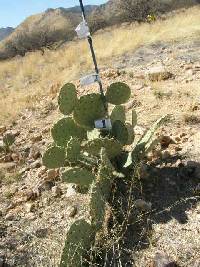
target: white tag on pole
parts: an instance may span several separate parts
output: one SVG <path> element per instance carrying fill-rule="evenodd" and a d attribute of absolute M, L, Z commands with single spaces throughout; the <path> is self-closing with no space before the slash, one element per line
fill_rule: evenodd
<path fill-rule="evenodd" d="M 80 23 L 75 30 L 77 34 L 80 39 L 87 38 L 89 35 L 90 37 L 90 31 L 86 21 L 84 21 Z"/>
<path fill-rule="evenodd" d="M 92 84 L 98 81 L 99 81 L 99 76 L 96 74 L 92 74 L 87 76 L 86 76 L 80 79 L 80 82 L 81 86 L 84 86 Z"/>
<path fill-rule="evenodd" d="M 102 119 L 100 120 L 96 120 L 95 123 L 95 128 L 103 130 L 111 130 L 112 128 L 111 120 L 109 119 Z"/>

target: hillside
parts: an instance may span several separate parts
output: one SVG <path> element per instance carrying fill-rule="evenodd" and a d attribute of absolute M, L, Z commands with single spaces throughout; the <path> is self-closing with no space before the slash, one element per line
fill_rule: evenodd
<path fill-rule="evenodd" d="M 129 122 L 132 109 L 136 110 L 138 117 L 137 125 L 134 130 L 135 138 L 139 139 L 154 122 L 163 115 L 171 113 L 171 120 L 158 131 L 159 142 L 155 149 L 137 167 L 132 181 L 119 178 L 113 188 L 111 200 L 115 203 L 106 222 L 102 252 L 97 250 L 98 263 L 89 266 L 166 267 L 166 262 L 172 267 L 200 267 L 199 221 L 200 216 L 200 103 L 200 24 L 199 20 L 200 6 L 191 8 L 180 10 L 152 23 L 128 23 L 104 29 L 94 34 L 94 44 L 100 69 L 104 91 L 112 82 L 125 82 L 131 87 L 131 100 L 124 105 Z M 72 40 L 56 50 L 50 50 L 31 52 L 22 57 L 17 57 L 0 62 L 0 145 L 5 134 L 15 135 L 15 142 L 7 153 L 0 152 L 0 266 L 17 267 L 58 267 L 67 231 L 76 220 L 89 218 L 88 204 L 89 196 L 79 192 L 77 186 L 63 182 L 59 170 L 47 170 L 42 164 L 42 155 L 52 142 L 51 127 L 61 116 L 58 107 L 57 97 L 61 87 L 68 82 L 73 82 L 77 87 L 79 96 L 84 94 L 97 92 L 98 88 L 96 84 L 81 88 L 79 78 L 92 72 L 93 67 L 87 42 L 83 40 Z M 145 201 L 147 208 L 135 207 L 139 199 Z M 49 9 L 47 13 L 55 12 Z"/>
<path fill-rule="evenodd" d="M 0 41 L 1 41 L 10 35 L 14 30 L 14 28 L 10 27 L 6 27 L 8 28 L 0 28 Z"/>
<path fill-rule="evenodd" d="M 53 9 L 49 9 L 42 13 L 31 16 L 21 23 L 11 35 L 2 42 L 0 44 L 0 59 L 4 59 L 19 55 L 24 56 L 27 52 L 47 48 L 54 49 L 63 43 L 72 40 L 76 35 L 74 29 L 80 23 L 81 15 L 79 6 L 67 9 L 63 8 Z M 167 0 L 163 1 L 157 0 L 151 0 L 147 2 L 143 0 L 130 0 L 126 1 L 118 0 L 109 0 L 107 3 L 99 6 L 86 6 L 85 8 L 87 13 L 88 21 L 92 33 L 100 29 L 125 22 L 141 21 L 140 22 L 146 21 L 147 16 L 150 14 L 154 14 L 158 17 L 168 12 L 181 8 L 186 8 L 199 3 L 199 0 L 191 0 L 187 1 L 179 0 Z"/>

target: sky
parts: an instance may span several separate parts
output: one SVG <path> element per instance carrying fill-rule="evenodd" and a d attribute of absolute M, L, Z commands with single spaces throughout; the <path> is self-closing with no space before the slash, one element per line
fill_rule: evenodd
<path fill-rule="evenodd" d="M 7 26 L 15 27 L 21 23 L 25 18 L 31 15 L 45 11 L 48 8 L 66 7 L 65 8 L 74 6 L 79 5 L 79 1 L 77 0 L 17 0 L 0 0 L 0 28 L 3 27 L 9 27 Z M 85 5 L 90 4 L 101 4 L 107 2 L 106 0 L 83 0 L 83 1 Z"/>

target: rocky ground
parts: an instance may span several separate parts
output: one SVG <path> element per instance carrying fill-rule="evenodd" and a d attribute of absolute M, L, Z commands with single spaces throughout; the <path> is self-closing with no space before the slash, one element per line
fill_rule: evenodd
<path fill-rule="evenodd" d="M 124 266 L 146 267 L 151 266 L 157 267 L 166 265 L 159 265 L 153 261 L 157 252 L 168 255 L 182 267 L 200 267 L 200 207 L 199 203 L 200 181 L 200 60 L 200 41 L 194 38 L 179 42 L 171 43 L 159 43 L 146 47 L 139 48 L 135 53 L 129 53 L 112 61 L 113 69 L 103 68 L 102 77 L 105 86 L 115 80 L 128 82 L 132 89 L 132 100 L 126 104 L 127 116 L 133 107 L 138 113 L 138 125 L 135 130 L 137 138 L 159 117 L 166 114 L 172 114 L 172 120 L 160 130 L 161 144 L 153 154 L 148 155 L 148 160 L 143 166 L 141 177 L 144 182 L 140 197 L 151 203 L 151 211 L 148 211 L 148 226 L 138 233 L 138 239 L 135 235 L 134 224 L 126 237 L 132 240 L 127 248 L 129 260 Z M 80 218 L 88 216 L 87 205 L 88 198 L 78 193 L 73 185 L 62 184 L 59 178 L 59 171 L 48 171 L 42 166 L 41 156 L 47 145 L 51 142 L 50 131 L 51 126 L 58 117 L 56 94 L 59 88 L 55 82 L 55 88 L 52 88 L 52 95 L 45 98 L 33 109 L 25 110 L 10 126 L 0 126 L 0 138 L 7 132 L 12 132 L 16 137 L 15 143 L 12 147 L 12 152 L 0 158 L 0 266 L 43 267 L 58 266 L 60 254 L 64 243 L 65 235 L 72 222 Z M 96 87 L 84 88 L 79 88 L 80 94 L 96 90 Z"/>

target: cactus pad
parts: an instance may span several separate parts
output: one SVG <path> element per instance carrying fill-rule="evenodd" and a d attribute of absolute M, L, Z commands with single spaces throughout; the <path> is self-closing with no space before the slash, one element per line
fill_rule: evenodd
<path fill-rule="evenodd" d="M 65 150 L 66 149 L 54 146 L 49 148 L 48 148 L 46 152 L 44 153 L 43 158 L 43 165 L 50 169 L 59 168 L 64 166 L 65 164 Z"/>
<path fill-rule="evenodd" d="M 111 114 L 111 120 L 113 124 L 116 120 L 118 120 L 124 122 L 125 122 L 126 118 L 125 112 L 125 108 L 123 106 L 119 105 L 117 106 L 115 106 Z"/>
<path fill-rule="evenodd" d="M 61 258 L 60 267 L 82 267 L 84 264 L 84 257 L 87 256 L 87 253 L 90 249 L 94 236 L 91 225 L 84 220 L 83 219 L 77 221 L 73 223 L 67 235 L 66 239 L 65 244 Z"/>
<path fill-rule="evenodd" d="M 87 142 L 84 147 L 83 149 L 90 154 L 94 156 L 99 156 L 99 154 L 101 150 L 103 147 L 105 148 L 109 158 L 111 159 L 119 155 L 122 151 L 122 147 L 120 143 L 116 140 L 115 139 L 103 138 L 99 138 L 101 139 L 96 139 L 92 141 Z"/>
<path fill-rule="evenodd" d="M 105 117 L 106 113 L 100 94 L 87 94 L 89 95 L 82 96 L 79 100 L 75 108 L 74 113 L 74 120 L 75 120 L 77 124 L 81 125 L 81 126 L 89 129 L 93 129 L 95 120 L 101 119 Z"/>
<path fill-rule="evenodd" d="M 74 163 L 72 162 L 77 162 L 80 157 L 81 145 L 78 139 L 74 138 L 71 138 L 67 145 L 66 152 L 66 158 L 68 161 Z"/>
<path fill-rule="evenodd" d="M 95 176 L 90 172 L 84 169 L 78 168 L 71 168 L 62 174 L 62 179 L 64 182 L 77 184 L 78 185 L 81 187 L 87 187 L 95 180 Z"/>
<path fill-rule="evenodd" d="M 116 121 L 115 121 L 112 127 L 112 134 L 122 145 L 126 145 L 128 141 L 128 130 L 125 125 L 125 124 L 118 120 Z"/>
<path fill-rule="evenodd" d="M 15 138 L 13 134 L 12 133 L 8 133 L 4 135 L 3 140 L 3 144 L 6 146 L 4 147 L 9 147 L 15 142 Z"/>
<path fill-rule="evenodd" d="M 128 140 L 126 144 L 129 145 L 130 145 L 134 142 L 135 134 L 134 136 L 134 131 L 132 125 L 128 123 L 125 124 L 125 125 L 128 131 Z"/>
<path fill-rule="evenodd" d="M 124 83 L 120 82 L 117 82 L 110 85 L 107 90 L 106 97 L 107 101 L 112 104 L 116 105 L 120 105 L 126 103 L 129 99 L 131 95 L 131 91 L 129 86 Z"/>
<path fill-rule="evenodd" d="M 62 114 L 67 115 L 71 114 L 74 109 L 77 102 L 78 101 L 76 89 L 75 85 L 71 83 L 66 83 L 61 89 L 58 99 L 59 108 Z"/>
<path fill-rule="evenodd" d="M 90 208 L 91 220 L 92 224 L 95 228 L 96 231 L 99 231 L 101 228 L 103 224 L 105 216 L 106 204 L 106 202 L 102 193 L 100 185 L 100 181 L 93 183 L 90 193 L 91 198 L 90 199 Z"/>
<path fill-rule="evenodd" d="M 65 147 L 72 136 L 81 140 L 85 138 L 86 138 L 87 133 L 84 129 L 80 127 L 75 123 L 73 119 L 68 117 L 69 118 L 64 118 L 60 120 L 56 123 L 52 129 L 51 134 L 52 132 L 52 136 L 55 142 L 58 146 L 62 146 Z"/>
<path fill-rule="evenodd" d="M 134 128 L 137 124 L 137 114 L 135 110 L 132 110 L 132 127 Z"/>

